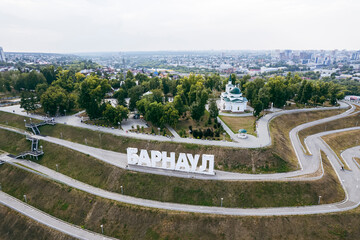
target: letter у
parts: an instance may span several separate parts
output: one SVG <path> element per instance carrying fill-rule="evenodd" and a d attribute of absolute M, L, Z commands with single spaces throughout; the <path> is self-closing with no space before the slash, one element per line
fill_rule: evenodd
<path fill-rule="evenodd" d="M 161 162 L 162 156 L 161 152 L 159 151 L 152 150 L 151 153 L 151 166 L 154 167 L 160 167 L 156 165 L 158 164 L 157 163 Z"/>
<path fill-rule="evenodd" d="M 192 154 L 187 154 L 187 156 L 191 164 L 191 170 L 189 171 L 194 172 L 195 172 L 197 167 L 200 156 L 199 154 L 196 154 L 194 158 Z"/>
<path fill-rule="evenodd" d="M 127 148 L 127 156 L 128 164 L 137 164 L 139 159 L 139 157 L 136 153 L 138 152 L 138 149 L 136 148 Z"/>
<path fill-rule="evenodd" d="M 138 161 L 138 165 L 145 165 L 149 167 L 151 167 L 151 163 L 147 150 L 142 149 L 140 152 L 139 160 Z"/>
<path fill-rule="evenodd" d="M 170 155 L 170 157 L 167 157 L 167 152 L 165 151 L 163 152 L 162 153 L 162 168 L 167 169 L 174 170 L 175 168 L 175 152 L 171 152 Z M 170 166 L 168 168 L 168 164 L 169 162 Z"/>
<path fill-rule="evenodd" d="M 179 156 L 178 160 L 176 164 L 175 170 L 184 171 L 189 172 L 190 171 L 190 167 L 185 153 L 180 153 Z"/>
<path fill-rule="evenodd" d="M 209 155 L 203 154 L 202 157 L 202 165 L 200 167 L 198 172 L 200 172 L 206 174 L 214 175 L 214 155 Z M 207 172 L 205 172 L 205 171 L 207 167 L 207 162 L 209 162 L 209 168 Z"/>

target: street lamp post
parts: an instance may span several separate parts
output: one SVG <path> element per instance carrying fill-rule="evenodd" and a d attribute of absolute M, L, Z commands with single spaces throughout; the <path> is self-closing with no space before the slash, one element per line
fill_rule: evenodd
<path fill-rule="evenodd" d="M 64 111 L 65 113 L 65 117 L 66 115 L 66 109 Z"/>
<path fill-rule="evenodd" d="M 101 227 L 101 231 L 103 235 L 104 233 L 103 227 L 104 227 L 102 223 L 100 227 Z"/>
<path fill-rule="evenodd" d="M 318 204 L 322 203 L 321 202 L 321 197 L 323 196 L 319 196 Z"/>
<path fill-rule="evenodd" d="M 221 198 L 221 207 L 223 207 L 223 198 Z"/>
<path fill-rule="evenodd" d="M 121 190 L 121 194 L 125 194 L 123 192 L 123 186 L 120 186 Z"/>
<path fill-rule="evenodd" d="M 59 165 L 57 164 L 56 163 L 56 169 L 58 173 L 59 171 L 59 167 L 58 169 Z"/>
<path fill-rule="evenodd" d="M 24 200 L 27 204 L 27 198 L 25 194 L 23 196 L 24 198 Z"/>

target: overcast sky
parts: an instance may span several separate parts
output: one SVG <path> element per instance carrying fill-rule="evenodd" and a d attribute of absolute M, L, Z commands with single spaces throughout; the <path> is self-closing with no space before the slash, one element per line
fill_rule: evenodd
<path fill-rule="evenodd" d="M 272 49 L 360 49 L 360 15 L 360 0 L 0 0 L 0 45 L 7 51 L 48 52 L 68 53 L 73 52 L 126 51 L 187 50 L 244 50 L 251 49 L 255 50 Z"/>

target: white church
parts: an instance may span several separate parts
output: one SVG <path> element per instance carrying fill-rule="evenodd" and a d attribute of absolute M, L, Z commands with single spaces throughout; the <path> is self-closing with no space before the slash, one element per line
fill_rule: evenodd
<path fill-rule="evenodd" d="M 229 81 L 227 85 L 226 86 L 226 91 L 221 94 L 221 96 L 220 107 L 221 111 L 234 112 L 234 113 L 243 112 L 246 110 L 248 100 L 244 97 L 243 97 L 240 89 L 236 86 L 232 84 L 231 75 L 230 76 Z"/>

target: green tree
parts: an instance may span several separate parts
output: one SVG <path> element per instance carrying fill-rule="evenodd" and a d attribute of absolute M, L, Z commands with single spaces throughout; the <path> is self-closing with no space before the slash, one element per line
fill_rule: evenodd
<path fill-rule="evenodd" d="M 126 79 L 130 79 L 133 80 L 134 79 L 134 75 L 133 74 L 129 69 L 126 74 Z"/>
<path fill-rule="evenodd" d="M 212 99 L 209 104 L 209 109 L 210 117 L 215 118 L 218 116 L 219 111 L 215 100 L 213 99 Z"/>
<path fill-rule="evenodd" d="M 149 98 L 142 98 L 141 100 L 137 101 L 136 106 L 136 107 L 139 112 L 140 113 L 144 116 L 145 116 L 146 110 L 148 106 L 151 102 L 147 99 Z"/>
<path fill-rule="evenodd" d="M 160 120 L 162 126 L 164 124 L 168 124 L 171 126 L 175 127 L 178 122 L 179 118 L 179 113 L 175 108 L 172 103 L 167 103 L 163 108 L 163 114 Z"/>
<path fill-rule="evenodd" d="M 42 84 L 38 84 L 36 87 L 35 91 L 37 95 L 37 99 L 41 99 L 41 95 L 47 90 L 48 86 L 48 84 L 46 83 L 40 83 Z"/>
<path fill-rule="evenodd" d="M 262 102 L 260 100 L 256 99 L 253 101 L 253 105 L 252 105 L 254 109 L 253 114 L 255 117 L 259 116 L 262 110 L 263 110 L 262 106 Z"/>
<path fill-rule="evenodd" d="M 184 104 L 180 95 L 176 95 L 173 102 L 175 108 L 179 113 L 181 116 L 185 111 L 186 113 L 186 106 Z"/>
<path fill-rule="evenodd" d="M 161 103 L 163 102 L 163 92 L 159 89 L 153 89 L 152 91 L 152 95 L 153 101 L 155 101 Z"/>
<path fill-rule="evenodd" d="M 264 87 L 260 89 L 258 95 L 258 100 L 261 102 L 262 106 L 262 110 L 268 108 L 268 107 L 270 103 L 270 93 L 268 88 L 266 87 Z"/>
<path fill-rule="evenodd" d="M 143 82 L 148 81 L 148 79 L 147 75 L 141 73 L 137 73 L 139 74 L 136 74 L 135 78 L 139 83 L 140 84 Z"/>
<path fill-rule="evenodd" d="M 199 121 L 204 114 L 205 112 L 205 105 L 201 104 L 201 102 L 195 102 L 191 105 L 190 110 L 191 116 L 195 121 Z"/>
<path fill-rule="evenodd" d="M 268 87 L 270 95 L 270 101 L 273 102 L 275 107 L 283 107 L 285 104 L 287 100 L 287 88 L 285 84 L 284 83 L 284 79 L 281 77 L 277 77 L 273 78 L 270 78 L 266 86 Z"/>
<path fill-rule="evenodd" d="M 127 94 L 126 93 L 124 89 L 120 88 L 119 90 L 114 93 L 114 98 L 116 98 L 118 103 L 118 105 L 126 106 L 126 101 L 125 99 Z"/>
<path fill-rule="evenodd" d="M 127 119 L 128 117 L 129 110 L 125 107 L 121 105 L 114 107 L 111 104 L 107 103 L 104 111 L 103 112 L 103 117 L 110 123 L 114 125 L 117 125 L 118 123 L 122 124 L 121 123 L 123 119 Z"/>
<path fill-rule="evenodd" d="M 88 116 L 92 119 L 102 116 L 102 111 L 101 106 L 105 95 L 111 88 L 108 79 L 99 79 L 99 77 L 95 75 L 91 75 L 86 78 L 79 86 L 79 102 L 80 106 L 86 109 Z"/>
<path fill-rule="evenodd" d="M 51 86 L 42 94 L 41 99 L 41 103 L 44 110 L 44 112 L 49 112 L 50 115 L 54 115 L 58 112 L 62 114 L 64 113 L 64 110 L 70 111 L 75 107 L 76 103 L 76 98 L 74 94 L 70 94 L 64 89 L 59 86 Z"/>
<path fill-rule="evenodd" d="M 163 111 L 164 109 L 162 104 L 161 103 L 153 102 L 149 104 L 146 110 L 145 119 L 151 122 L 155 125 L 158 126 L 162 125 L 161 119 L 163 115 Z"/>
<path fill-rule="evenodd" d="M 36 109 L 36 105 L 37 101 L 35 94 L 31 92 L 27 91 L 22 91 L 20 95 L 21 95 L 20 106 L 20 107 L 25 109 L 26 112 L 30 112 L 35 110 Z"/>
<path fill-rule="evenodd" d="M 74 82 L 75 76 L 68 70 L 61 70 L 63 71 L 59 71 L 56 76 L 56 80 L 53 82 L 52 83 L 53 86 L 57 86 L 57 85 L 64 89 L 69 93 L 73 91 L 75 86 Z"/>
<path fill-rule="evenodd" d="M 56 73 L 55 69 L 53 65 L 51 65 L 46 67 L 45 67 L 40 70 L 41 74 L 42 73 L 46 79 L 47 84 L 49 85 L 54 81 L 56 80 Z"/>
<path fill-rule="evenodd" d="M 134 110 L 136 107 L 136 102 L 139 101 L 143 93 L 143 89 L 142 86 L 138 85 L 133 87 L 129 90 L 129 94 L 128 94 L 130 98 L 129 108 L 130 110 Z"/>

